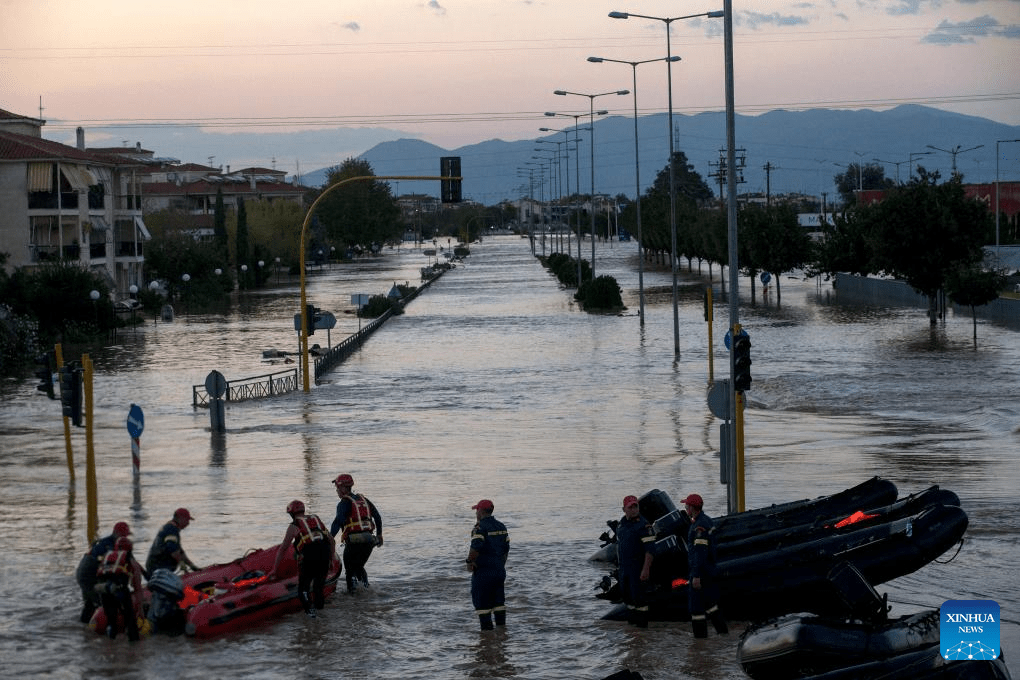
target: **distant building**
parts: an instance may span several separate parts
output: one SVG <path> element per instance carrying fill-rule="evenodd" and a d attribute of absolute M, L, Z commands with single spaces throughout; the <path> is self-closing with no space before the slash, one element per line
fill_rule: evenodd
<path fill-rule="evenodd" d="M 144 244 L 150 237 L 142 216 L 140 172 L 145 165 L 134 158 L 85 149 L 83 129 L 79 128 L 75 147 L 43 139 L 40 133 L 46 121 L 0 110 L 0 251 L 10 254 L 4 269 L 36 266 L 61 259 L 77 261 L 105 277 L 113 290 L 124 296 L 132 284 L 142 286 Z"/>

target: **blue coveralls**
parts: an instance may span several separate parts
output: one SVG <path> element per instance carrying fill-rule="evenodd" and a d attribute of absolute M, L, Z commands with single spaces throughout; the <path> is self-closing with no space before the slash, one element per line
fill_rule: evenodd
<path fill-rule="evenodd" d="M 623 601 L 627 606 L 632 619 L 647 618 L 648 606 L 645 582 L 640 581 L 640 576 L 648 550 L 655 541 L 655 532 L 653 526 L 640 515 L 635 520 L 628 520 L 625 515 L 619 522 L 616 531 L 618 554 L 618 577 Z"/>
<path fill-rule="evenodd" d="M 505 565 L 510 547 L 509 535 L 506 526 L 491 516 L 485 516 L 475 525 L 471 533 L 471 550 L 477 552 L 474 563 L 471 588 L 472 602 L 483 629 L 492 629 L 491 615 L 495 615 L 496 625 L 504 625 L 506 613 L 504 588 L 506 576 Z"/>
<path fill-rule="evenodd" d="M 689 576 L 691 581 L 696 577 L 701 578 L 701 589 L 695 589 L 692 584 L 688 586 L 689 608 L 696 637 L 703 629 L 707 635 L 707 619 L 711 618 L 718 629 L 724 627 L 718 609 L 718 587 L 715 581 L 716 550 L 713 540 L 714 522 L 702 511 L 691 524 L 688 535 Z"/>

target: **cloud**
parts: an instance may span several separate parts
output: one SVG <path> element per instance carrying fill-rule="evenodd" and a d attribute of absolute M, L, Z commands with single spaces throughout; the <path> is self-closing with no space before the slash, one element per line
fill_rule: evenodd
<path fill-rule="evenodd" d="M 446 9 L 439 4 L 438 0 L 429 0 L 424 6 L 434 11 L 438 15 L 446 15 Z"/>
<path fill-rule="evenodd" d="M 738 16 L 739 23 L 754 30 L 763 25 L 788 26 L 801 25 L 805 25 L 809 23 L 805 17 L 792 15 L 781 15 L 777 13 L 767 14 L 763 14 L 755 12 L 741 12 Z"/>
<path fill-rule="evenodd" d="M 1013 39 L 1020 39 L 1020 24 L 1002 25 L 993 16 L 985 15 L 969 21 L 958 23 L 953 23 L 944 20 L 933 32 L 922 38 L 922 42 L 943 45 L 976 43 L 978 39 L 992 37 L 1001 37 Z"/>
<path fill-rule="evenodd" d="M 932 9 L 942 6 L 941 0 L 900 0 L 898 3 L 886 8 L 885 13 L 897 16 L 902 16 L 906 14 L 916 15 L 921 13 L 923 6 L 927 5 Z"/>

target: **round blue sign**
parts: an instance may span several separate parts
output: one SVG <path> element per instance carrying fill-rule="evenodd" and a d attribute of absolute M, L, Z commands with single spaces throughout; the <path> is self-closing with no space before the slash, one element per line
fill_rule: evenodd
<path fill-rule="evenodd" d="M 144 429 L 144 415 L 141 407 L 135 404 L 131 404 L 126 424 L 129 434 L 132 438 L 136 438 L 140 437 Z"/>
<path fill-rule="evenodd" d="M 770 282 L 771 278 L 771 274 L 768 272 L 762 272 L 760 275 L 760 279 L 762 283 L 767 285 Z"/>

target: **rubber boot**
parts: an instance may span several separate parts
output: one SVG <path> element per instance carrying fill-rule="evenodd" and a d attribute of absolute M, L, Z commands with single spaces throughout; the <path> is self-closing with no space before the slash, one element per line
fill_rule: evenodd
<path fill-rule="evenodd" d="M 721 635 L 728 634 L 729 631 L 727 623 L 725 619 L 718 608 L 716 606 L 708 615 L 716 632 Z"/>
<path fill-rule="evenodd" d="M 310 617 L 315 618 L 315 613 L 312 607 L 310 598 L 308 593 L 304 591 L 299 591 L 298 595 L 303 609 L 306 614 Z"/>
<path fill-rule="evenodd" d="M 506 610 L 498 610 L 494 612 L 495 622 L 495 626 L 506 626 Z"/>
<path fill-rule="evenodd" d="M 634 625 L 640 628 L 648 628 L 649 616 L 648 611 L 644 610 L 635 610 L 633 614 L 634 620 Z"/>
<path fill-rule="evenodd" d="M 81 623 L 87 624 L 89 623 L 97 608 L 96 604 L 92 602 L 87 602 L 83 607 L 80 615 L 80 619 Z"/>
<path fill-rule="evenodd" d="M 695 638 L 708 638 L 708 622 L 704 615 L 698 615 L 698 618 L 692 618 L 692 629 Z"/>
<path fill-rule="evenodd" d="M 491 614 L 481 614 L 478 616 L 480 624 L 480 627 L 482 631 L 494 630 L 494 627 Z"/>

